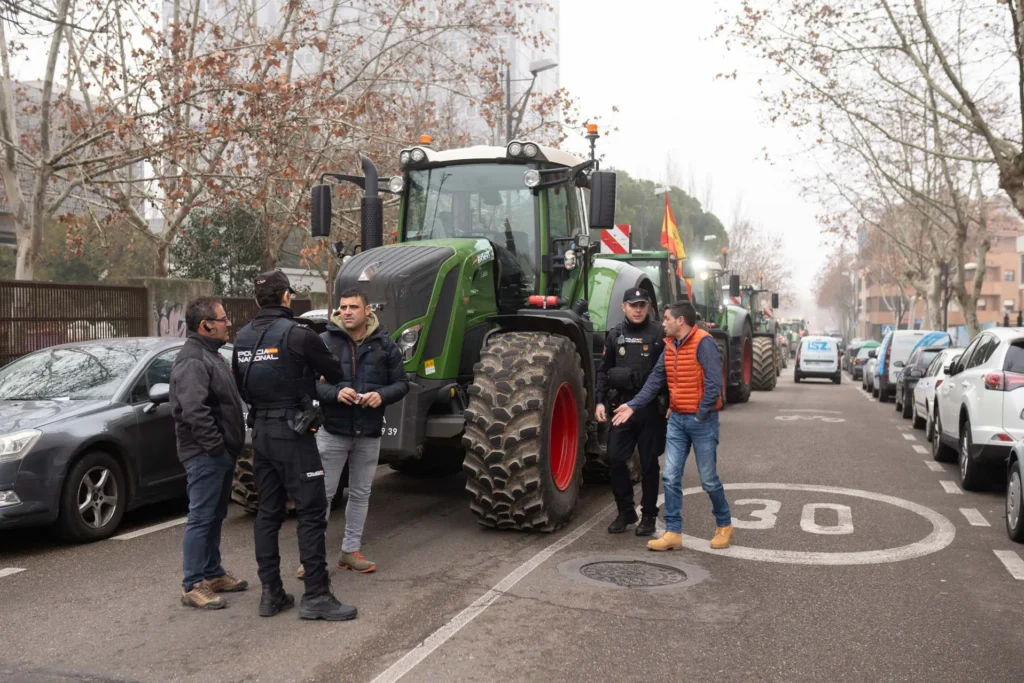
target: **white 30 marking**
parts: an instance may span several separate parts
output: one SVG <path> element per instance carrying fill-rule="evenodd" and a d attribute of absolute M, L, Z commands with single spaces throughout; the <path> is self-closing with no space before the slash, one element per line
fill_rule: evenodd
<path fill-rule="evenodd" d="M 777 514 L 781 508 L 781 502 L 768 499 L 743 499 L 735 501 L 734 505 L 762 505 L 763 509 L 750 512 L 750 516 L 759 521 L 746 521 L 732 518 L 732 523 L 735 528 L 748 529 L 769 529 L 774 528 L 777 520 Z"/>
<path fill-rule="evenodd" d="M 852 534 L 854 530 L 851 508 L 845 505 L 826 503 L 818 503 L 814 504 L 808 504 L 803 507 L 800 525 L 805 532 L 824 535 L 841 535 Z M 836 510 L 838 517 L 838 523 L 834 526 L 823 526 L 816 523 L 815 515 L 818 509 L 827 510 Z"/>

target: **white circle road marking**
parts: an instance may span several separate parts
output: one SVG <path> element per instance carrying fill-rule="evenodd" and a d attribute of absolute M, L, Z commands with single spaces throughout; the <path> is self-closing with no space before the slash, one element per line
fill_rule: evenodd
<path fill-rule="evenodd" d="M 879 493 L 839 487 L 799 484 L 775 483 L 741 483 L 724 485 L 725 490 L 779 490 L 802 491 L 850 496 L 886 503 L 915 513 L 927 519 L 932 525 L 932 530 L 923 540 L 904 546 L 879 550 L 850 552 L 818 552 L 796 551 L 755 548 L 733 545 L 723 550 L 711 550 L 709 541 L 684 534 L 684 546 L 702 552 L 749 560 L 790 564 L 835 566 L 875 564 L 901 561 L 921 557 L 943 549 L 953 542 L 956 531 L 954 525 L 945 517 L 933 510 L 913 502 Z M 691 487 L 683 490 L 683 496 L 703 492 L 702 487 Z"/>
<path fill-rule="evenodd" d="M 843 418 L 829 417 L 821 415 L 813 415 L 809 416 L 799 415 L 780 415 L 775 417 L 776 420 L 785 421 L 808 420 L 818 420 L 829 423 L 841 423 L 847 421 Z"/>

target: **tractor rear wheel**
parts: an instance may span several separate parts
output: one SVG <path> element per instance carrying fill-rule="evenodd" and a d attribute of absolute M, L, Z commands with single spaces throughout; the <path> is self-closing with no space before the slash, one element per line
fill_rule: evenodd
<path fill-rule="evenodd" d="M 771 339 L 766 337 L 755 337 L 753 341 L 753 355 L 752 388 L 759 391 L 770 391 L 775 388 L 777 378 L 775 354 Z"/>
<path fill-rule="evenodd" d="M 494 335 L 481 353 L 480 362 L 475 365 L 466 417 L 464 468 L 467 474 L 467 490 L 472 494 L 471 509 L 483 526 L 552 532 L 570 521 L 578 498 L 585 458 L 586 397 L 580 358 L 572 342 L 565 337 L 539 332 L 515 332 Z"/>
<path fill-rule="evenodd" d="M 719 354 L 723 369 L 722 386 L 722 408 L 724 409 L 728 404 L 726 397 L 729 373 L 728 339 L 715 336 L 715 341 Z"/>
<path fill-rule="evenodd" d="M 753 350 L 752 332 L 749 326 L 745 324 L 741 340 L 739 358 L 735 359 L 730 358 L 730 364 L 739 363 L 739 374 L 740 380 L 738 385 L 731 387 L 727 386 L 726 395 L 729 403 L 744 403 L 749 400 L 752 386 Z"/>

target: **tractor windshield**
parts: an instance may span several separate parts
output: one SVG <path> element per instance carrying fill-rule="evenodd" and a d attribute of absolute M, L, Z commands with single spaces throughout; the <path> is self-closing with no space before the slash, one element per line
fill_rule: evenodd
<path fill-rule="evenodd" d="M 532 289 L 538 275 L 535 211 L 536 199 L 524 183 L 524 172 L 531 167 L 519 164 L 478 163 L 457 165 L 410 171 L 408 197 L 403 236 L 404 242 L 468 237 L 485 238 L 512 252 L 523 269 L 526 283 Z"/>
<path fill-rule="evenodd" d="M 629 263 L 644 272 L 650 279 L 654 286 L 657 302 L 659 306 L 664 306 L 673 302 L 674 294 L 668 280 L 668 274 L 665 269 L 666 262 L 662 260 L 641 260 L 631 259 Z"/>

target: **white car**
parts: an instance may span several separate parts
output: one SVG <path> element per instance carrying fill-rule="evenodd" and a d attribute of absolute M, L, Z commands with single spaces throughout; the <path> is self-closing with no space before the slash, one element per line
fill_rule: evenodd
<path fill-rule="evenodd" d="M 947 372 L 953 363 L 957 361 L 965 349 L 961 347 L 956 347 L 943 350 L 934 358 L 927 368 L 923 376 L 917 383 L 913 392 L 913 425 L 915 429 L 926 429 L 926 440 L 931 441 L 933 434 L 933 423 L 932 419 L 935 393 L 937 388 L 941 386 L 947 376 Z"/>
<path fill-rule="evenodd" d="M 935 425 L 932 443 L 933 456 L 937 461 L 959 459 L 961 486 L 967 490 L 976 490 L 981 487 L 989 469 L 995 466 L 1004 467 L 1014 442 L 1024 437 L 1024 364 L 1024 328 L 992 328 L 983 332 L 969 344 L 937 390 L 933 415 Z"/>
<path fill-rule="evenodd" d="M 864 366 L 862 378 L 862 387 L 864 391 L 877 395 L 877 389 L 874 382 L 875 376 L 875 370 L 878 362 L 877 355 L 877 348 L 869 351 L 869 357 Z M 871 355 L 873 353 L 876 355 Z"/>
<path fill-rule="evenodd" d="M 809 336 L 802 339 L 797 351 L 794 375 L 794 382 L 799 383 L 802 379 L 811 378 L 829 379 L 836 384 L 841 384 L 841 374 L 840 365 L 841 353 L 839 347 L 839 342 L 835 338 L 823 336 Z"/>

